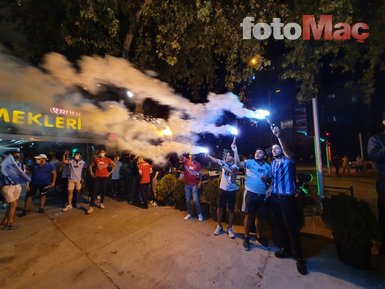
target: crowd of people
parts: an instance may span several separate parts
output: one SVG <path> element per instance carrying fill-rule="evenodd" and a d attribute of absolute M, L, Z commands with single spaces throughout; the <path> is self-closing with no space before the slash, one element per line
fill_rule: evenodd
<path fill-rule="evenodd" d="M 26 195 L 21 216 L 25 216 L 30 212 L 33 197 L 39 196 L 40 200 L 38 212 L 44 214 L 47 194 L 50 190 L 61 190 L 65 198 L 64 213 L 75 207 L 79 208 L 81 198 L 85 199 L 88 204 L 86 214 L 93 214 L 95 207 L 105 209 L 104 199 L 108 193 L 113 199 L 126 194 L 129 204 L 136 204 L 144 208 L 156 205 L 156 189 L 158 181 L 164 176 L 165 169 L 155 166 L 141 156 L 137 157 L 128 154 L 120 155 L 115 153 L 112 157 L 108 157 L 105 150 L 100 149 L 89 165 L 84 161 L 80 152 L 71 155 L 69 151 L 65 151 L 60 161 L 53 156 L 49 159 L 46 154 L 40 154 L 34 157 L 35 162 L 21 163 L 21 155 L 19 151 L 8 152 L 1 164 L 0 186 L 3 198 L 8 205 L 7 211 L 1 223 L 4 229 L 12 230 L 18 227 L 14 223 L 17 204 L 22 190 L 22 184 L 26 184 Z M 242 208 L 244 215 L 244 231 L 243 246 L 246 251 L 250 251 L 250 233 L 253 222 L 256 230 L 256 240 L 265 250 L 271 247 L 264 229 L 264 221 L 267 216 L 267 203 L 269 203 L 272 240 L 279 250 L 274 253 L 277 258 L 293 257 L 296 262 L 296 268 L 300 274 L 307 274 L 307 266 L 303 255 L 299 232 L 303 224 L 303 216 L 296 197 L 296 181 L 295 162 L 277 126 L 271 124 L 271 130 L 279 142 L 272 145 L 272 163 L 266 162 L 266 151 L 262 148 L 256 148 L 254 156 L 250 159 L 241 161 L 235 139 L 223 159 L 217 159 L 206 153 L 206 158 L 221 168 L 217 209 L 217 224 L 213 234 L 217 236 L 226 232 L 230 238 L 236 238 L 232 227 L 238 186 L 236 179 L 239 170 L 244 168 L 246 177 Z M 195 155 L 191 153 L 186 157 L 180 155 L 178 168 L 170 168 L 166 170 L 182 176 L 185 186 L 187 213 L 183 220 L 190 220 L 193 216 L 190 202 L 193 197 L 199 221 L 203 221 L 198 192 L 202 179 L 201 164 L 195 160 Z M 383 210 L 382 169 L 385 147 L 383 141 L 383 133 L 370 139 L 368 149 L 368 155 L 377 162 L 380 171 L 377 187 L 379 195 L 380 227 L 384 225 Z M 349 160 L 346 156 L 335 161 L 337 176 L 342 163 L 343 174 L 349 174 Z M 225 210 L 229 211 L 228 226 L 225 231 L 222 224 L 222 217 Z M 362 160 L 358 160 L 359 169 L 363 164 Z M 88 197 L 81 193 L 85 191 L 89 191 Z"/>
<path fill-rule="evenodd" d="M 81 198 L 87 202 L 86 215 L 94 213 L 96 207 L 103 209 L 107 208 L 104 201 L 107 194 L 114 198 L 124 195 L 128 197 L 128 202 L 146 208 L 156 205 L 156 184 L 164 174 L 164 169 L 155 167 L 141 156 L 115 154 L 109 158 L 105 149 L 97 151 L 90 165 L 83 161 L 80 151 L 71 155 L 69 151 L 65 151 L 60 160 L 52 156 L 48 158 L 46 154 L 40 154 L 34 157 L 34 161 L 25 165 L 20 162 L 20 152 L 16 151 L 9 153 L 1 164 L 2 195 L 9 206 L 1 224 L 8 230 L 15 229 L 14 218 L 17 204 L 21 191 L 21 185 L 26 183 L 26 194 L 22 216 L 27 216 L 31 209 L 33 197 L 39 196 L 40 200 L 38 212 L 44 214 L 47 194 L 51 189 L 61 191 L 65 199 L 62 211 L 66 212 L 75 207 L 80 207 Z M 209 160 L 219 165 L 222 170 L 220 179 L 217 215 L 218 223 L 214 234 L 219 235 L 224 231 L 221 222 L 223 211 L 229 209 L 229 223 L 226 232 L 232 238 L 236 238 L 232 226 L 237 188 L 236 177 L 239 169 L 246 169 L 246 178 L 243 205 L 245 234 L 243 245 L 246 251 L 250 250 L 250 233 L 252 221 L 256 226 L 257 240 L 264 248 L 269 249 L 269 242 L 264 234 L 263 225 L 266 214 L 266 199 L 271 199 L 274 221 L 273 240 L 281 249 L 274 254 L 279 258 L 294 256 L 299 273 L 306 274 L 307 270 L 303 256 L 299 236 L 300 225 L 298 221 L 297 205 L 294 197 L 295 191 L 295 172 L 294 163 L 287 148 L 281 139 L 279 129 L 272 125 L 272 132 L 277 136 L 279 143 L 272 146 L 273 161 L 271 165 L 266 162 L 266 152 L 261 148 L 257 149 L 253 158 L 241 162 L 235 142 L 222 161 L 206 154 Z M 178 167 L 166 170 L 180 175 L 184 180 L 187 210 L 186 221 L 193 217 L 190 199 L 194 200 L 199 222 L 204 220 L 200 205 L 198 189 L 202 180 L 201 164 L 195 160 L 195 155 L 191 153 L 186 157 L 180 155 Z M 85 191 L 89 193 L 87 198 Z"/>

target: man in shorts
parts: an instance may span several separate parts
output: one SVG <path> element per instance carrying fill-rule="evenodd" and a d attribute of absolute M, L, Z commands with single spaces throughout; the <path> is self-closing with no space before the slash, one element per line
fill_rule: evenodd
<path fill-rule="evenodd" d="M 81 186 L 83 178 L 83 174 L 86 168 L 86 163 L 81 158 L 81 153 L 79 152 L 76 153 L 73 159 L 68 159 L 69 152 L 66 152 L 63 156 L 63 165 L 65 165 L 69 166 L 70 175 L 68 179 L 68 201 L 66 207 L 62 209 L 64 212 L 69 210 L 73 208 L 72 203 L 73 199 L 74 189 L 76 189 L 79 198 L 80 194 Z"/>
<path fill-rule="evenodd" d="M 222 170 L 221 174 L 221 178 L 219 188 L 219 193 L 217 213 L 217 226 L 214 232 L 214 235 L 219 235 L 223 232 L 223 228 L 221 223 L 223 212 L 228 206 L 229 214 L 229 219 L 227 233 L 231 239 L 236 238 L 232 228 L 236 198 L 236 194 L 238 190 L 238 186 L 236 183 L 236 179 L 238 168 L 235 163 L 234 158 L 230 151 L 226 151 L 225 161 L 218 159 L 214 158 L 208 154 L 207 156 L 211 161 L 216 163 L 221 166 Z"/>
<path fill-rule="evenodd" d="M 56 178 L 56 168 L 52 164 L 48 163 L 48 157 L 44 154 L 40 154 L 34 157 L 36 162 L 37 163 L 33 164 L 28 168 L 31 173 L 31 181 L 26 187 L 26 193 L 27 191 L 25 202 L 23 216 L 27 214 L 32 204 L 32 197 L 36 195 L 39 191 L 40 197 L 40 206 L 38 212 L 43 214 L 45 211 L 46 195 L 49 190 L 55 186 Z"/>
<path fill-rule="evenodd" d="M 30 180 L 26 174 L 25 176 L 25 170 L 23 164 L 19 161 L 20 157 L 20 151 L 15 151 L 10 153 L 1 165 L 1 174 L 0 178 L 1 186 L 1 193 L 8 205 L 7 211 L 1 223 L 5 229 L 10 230 L 18 228 L 14 223 L 14 217 L 17 205 L 17 202 L 20 196 L 22 189 L 20 185 Z"/>
<path fill-rule="evenodd" d="M 249 159 L 244 161 L 240 161 L 237 147 L 234 142 L 231 146 L 234 152 L 236 163 L 240 168 L 246 168 L 246 176 L 244 196 L 244 205 L 242 210 L 245 214 L 244 221 L 244 225 L 245 235 L 243 243 L 244 249 L 249 252 L 250 248 L 249 237 L 252 221 L 255 221 L 256 233 L 256 238 L 263 248 L 268 249 L 269 247 L 269 242 L 263 235 L 263 220 L 267 213 L 266 194 L 271 177 L 271 166 L 265 162 L 265 151 L 261 148 L 257 148 L 254 155 L 254 159 Z"/>

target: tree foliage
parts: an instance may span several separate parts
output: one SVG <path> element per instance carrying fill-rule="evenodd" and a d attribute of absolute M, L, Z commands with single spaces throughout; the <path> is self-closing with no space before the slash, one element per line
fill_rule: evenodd
<path fill-rule="evenodd" d="M 246 41 L 242 39 L 240 24 L 246 15 L 252 14 L 258 18 L 271 16 L 275 13 L 280 13 L 281 8 L 272 1 L 204 1 L 200 0 L 188 1 L 178 0 L 174 1 L 153 1 L 143 9 L 140 18 L 134 56 L 134 62 L 144 69 L 150 69 L 161 72 L 163 79 L 177 86 L 190 88 L 192 96 L 198 96 L 200 92 L 214 91 L 224 89 L 233 90 L 238 84 L 247 82 L 254 70 L 262 69 L 270 63 L 263 57 L 265 44 L 256 40 Z M 254 57 L 259 60 L 252 65 L 248 62 Z"/>
<path fill-rule="evenodd" d="M 281 65 L 274 65 L 275 72 L 285 79 L 295 79 L 299 85 L 298 99 L 302 102 L 322 93 L 322 89 L 328 86 L 327 80 L 331 77 L 343 82 L 346 88 L 360 98 L 369 100 L 374 90 L 374 79 L 377 71 L 381 69 L 384 59 L 385 3 L 380 0 L 352 0 L 318 1 L 292 0 L 284 3 L 271 0 L 211 0 L 168 0 L 164 1 L 118 0 L 20 0 L 12 2 L 0 0 L 1 6 L 0 21 L 7 23 L 16 23 L 16 28 L 12 28 L 12 33 L 0 32 L 2 42 L 7 44 L 16 53 L 38 63 L 45 53 L 53 51 L 59 52 L 74 60 L 82 55 L 107 54 L 126 57 L 142 70 L 152 70 L 159 73 L 159 78 L 198 101 L 203 100 L 208 91 L 221 92 L 229 90 L 240 94 L 250 81 L 250 77 L 257 71 L 261 71 L 269 66 L 272 53 L 283 42 L 270 40 L 260 41 L 255 39 L 243 40 L 240 24 L 245 16 L 254 16 L 257 22 L 270 23 L 274 17 L 281 17 L 284 23 L 292 22 L 301 23 L 303 14 L 325 15 L 329 14 L 333 15 L 333 22 L 367 22 L 370 28 L 370 36 L 363 44 L 355 41 L 304 41 L 300 39 L 293 41 L 285 41 L 285 48 L 280 59 Z M 13 32 L 17 32 L 24 37 L 24 41 L 17 42 Z"/>
<path fill-rule="evenodd" d="M 1 5 L 2 10 L 8 13 L 3 13 L 4 21 L 15 22 L 17 26 L 15 30 L 24 35 L 25 41 L 11 45 L 14 50 L 30 60 L 38 62 L 45 53 L 53 51 L 62 53 L 74 60 L 81 55 L 97 54 L 101 55 L 108 54 L 118 56 L 122 55 L 124 37 L 130 24 L 129 17 L 133 18 L 131 12 L 136 11 L 140 8 L 141 1 L 105 0 L 74 0 L 70 1 L 62 0 L 53 1 L 47 0 L 21 0 Z M 1 36 L 6 38 L 6 34 Z"/>
<path fill-rule="evenodd" d="M 285 79 L 291 78 L 300 82 L 300 88 L 297 97 L 298 101 L 306 101 L 321 93 L 321 87 L 329 86 L 325 79 L 330 79 L 330 75 L 341 80 L 344 84 L 344 88 L 366 102 L 368 102 L 374 91 L 374 79 L 376 71 L 383 69 L 383 61 L 385 44 L 383 40 L 385 36 L 385 5 L 382 1 L 346 0 L 313 2 L 300 0 L 294 0 L 289 7 L 287 22 L 302 23 L 302 15 L 313 14 L 318 19 L 319 15 L 333 15 L 333 23 L 344 22 L 351 24 L 358 22 L 368 23 L 370 36 L 362 43 L 358 43 L 354 39 L 347 41 L 286 41 L 287 52 L 282 66 L 284 70 L 281 76 Z"/>

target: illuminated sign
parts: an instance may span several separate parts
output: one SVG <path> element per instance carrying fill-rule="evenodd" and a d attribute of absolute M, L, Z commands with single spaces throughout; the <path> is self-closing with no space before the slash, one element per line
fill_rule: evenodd
<path fill-rule="evenodd" d="M 80 112 L 74 111 L 69 110 L 55 107 L 51 107 L 50 110 L 50 112 L 55 114 L 62 115 L 79 116 L 80 116 Z"/>
<path fill-rule="evenodd" d="M 0 107 L 0 123 L 9 123 L 17 125 L 24 125 L 44 127 L 51 128 L 63 129 L 76 130 L 81 130 L 81 121 L 80 117 L 70 117 L 59 115 L 54 116 L 46 114 L 29 112 L 30 111 L 14 110 L 10 110 L 4 107 Z"/>

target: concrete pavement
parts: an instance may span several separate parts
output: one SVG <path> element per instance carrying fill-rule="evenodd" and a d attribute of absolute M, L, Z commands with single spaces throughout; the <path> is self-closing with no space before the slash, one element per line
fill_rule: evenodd
<path fill-rule="evenodd" d="M 33 212 L 23 218 L 16 217 L 16 221 L 21 227 L 12 231 L 0 231 L 0 288 L 19 289 L 104 288 L 249 288 L 385 288 L 385 261 L 383 257 L 373 256 L 372 264 L 373 270 L 366 272 L 347 267 L 338 260 L 330 233 L 324 226 L 318 217 L 307 217 L 306 224 L 302 236 L 304 252 L 308 260 L 309 275 L 303 276 L 297 273 L 294 260 L 288 259 L 278 259 L 273 256 L 274 248 L 270 251 L 264 250 L 254 243 L 252 251 L 247 252 L 242 248 L 242 227 L 235 227 L 235 232 L 239 234 L 234 241 L 226 235 L 214 236 L 215 221 L 209 220 L 200 223 L 195 219 L 183 221 L 184 213 L 169 207 L 157 207 L 146 210 L 107 198 L 105 210 L 96 209 L 93 215 L 85 215 L 84 209 L 73 209 L 62 214 L 59 207 L 50 206 L 44 215 Z"/>

